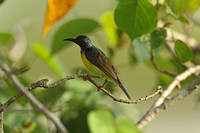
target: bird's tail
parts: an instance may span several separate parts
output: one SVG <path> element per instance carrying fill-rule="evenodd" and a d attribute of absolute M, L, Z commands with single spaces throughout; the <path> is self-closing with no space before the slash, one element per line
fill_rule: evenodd
<path fill-rule="evenodd" d="M 125 93 L 129 100 L 132 100 L 130 96 L 122 84 L 120 82 L 119 86 L 123 91 Z"/>

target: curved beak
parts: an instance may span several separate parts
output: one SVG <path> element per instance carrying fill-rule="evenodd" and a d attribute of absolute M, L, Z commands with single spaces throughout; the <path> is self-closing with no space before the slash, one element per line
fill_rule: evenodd
<path fill-rule="evenodd" d="M 76 40 L 73 38 L 69 38 L 67 39 L 62 40 L 65 41 L 70 41 L 74 42 Z"/>

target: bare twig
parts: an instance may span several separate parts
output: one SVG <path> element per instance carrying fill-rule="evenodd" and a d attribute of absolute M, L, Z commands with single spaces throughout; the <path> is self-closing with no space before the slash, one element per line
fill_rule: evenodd
<path fill-rule="evenodd" d="M 152 120 L 157 116 L 155 115 L 157 115 L 168 108 L 184 98 L 189 95 L 196 90 L 197 90 L 197 89 L 200 85 L 200 76 L 198 76 L 198 78 L 190 85 L 184 90 L 178 93 L 178 94 L 171 98 L 167 100 L 158 106 L 157 106 L 151 110 L 146 113 L 137 123 L 138 128 L 142 128 L 146 125 Z"/>
<path fill-rule="evenodd" d="M 17 99 L 14 98 L 18 98 L 20 97 L 24 94 L 34 106 L 48 117 L 56 126 L 60 132 L 66 133 L 67 131 L 67 129 L 65 127 L 57 117 L 46 108 L 28 91 L 31 90 L 35 84 L 32 84 L 32 85 L 28 87 L 24 87 L 21 83 L 16 76 L 11 73 L 10 74 L 10 70 L 7 65 L 3 64 L 0 64 L 0 68 L 5 72 L 8 77 L 13 83 L 20 91 L 18 94 L 18 96 L 13 98 L 13 99 L 8 100 L 11 101 L 9 100 L 13 101 L 11 103 Z M 2 107 L 6 106 L 9 106 L 10 104 L 6 102 L 6 104 Z M 5 110 L 5 109 L 6 108 L 2 109 Z M 34 86 L 37 87 L 39 86 Z"/>
<path fill-rule="evenodd" d="M 171 83 L 167 88 L 165 91 L 163 91 L 161 95 L 155 102 L 151 107 L 145 114 L 138 122 L 137 124 L 139 128 L 142 128 L 153 119 L 154 119 L 156 115 L 171 105 L 176 103 L 179 99 L 180 100 L 191 93 L 190 88 L 193 88 L 197 86 L 197 85 L 200 81 L 199 77 L 185 90 L 179 93 L 171 99 L 167 100 L 166 99 L 171 93 L 176 86 L 179 86 L 180 82 L 184 80 L 188 77 L 192 75 L 192 74 L 196 74 L 200 72 L 200 65 L 196 65 L 198 66 L 192 67 L 188 69 L 184 72 L 175 77 L 173 81 Z"/>
<path fill-rule="evenodd" d="M 81 73 L 80 69 L 78 73 L 71 76 L 68 76 L 55 82 L 51 84 L 47 84 L 48 80 L 49 79 L 42 79 L 32 84 L 27 87 L 25 87 L 21 84 L 16 76 L 11 73 L 10 74 L 10 69 L 5 65 L 1 65 L 0 63 L 0 67 L 6 74 L 13 83 L 20 91 L 19 93 L 14 96 L 5 103 L 4 103 L 2 107 L 0 107 L 0 112 L 2 112 L 6 110 L 9 105 L 10 105 L 22 96 L 25 95 L 34 106 L 37 107 L 38 110 L 42 112 L 51 120 L 52 120 L 57 127 L 61 132 L 67 132 L 67 131 L 63 125 L 55 115 L 53 114 L 40 103 L 29 91 L 38 87 L 48 88 L 52 88 L 57 86 L 71 79 L 75 79 L 76 78 L 81 77 L 85 80 L 87 80 L 89 81 L 98 88 L 99 88 L 99 85 L 91 78 L 98 78 L 95 76 L 90 76 L 86 74 L 81 74 Z M 105 93 L 111 98 L 115 101 L 128 104 L 136 104 L 143 101 L 147 100 L 153 97 L 163 90 L 160 89 L 162 88 L 158 88 L 158 90 L 152 94 L 143 98 L 141 98 L 137 100 L 129 101 L 117 98 L 108 91 L 106 89 L 102 88 L 101 90 Z"/>
<path fill-rule="evenodd" d="M 120 99 L 111 94 L 110 92 L 103 88 L 101 90 L 105 93 L 111 98 L 115 101 L 128 104 L 136 104 L 140 102 L 145 101 L 153 97 L 161 92 L 163 90 L 159 87 L 158 86 L 158 90 L 152 94 L 147 96 L 143 98 L 139 98 L 138 100 L 127 101 L 127 100 Z M 98 90 L 99 86 L 95 81 L 90 78 L 88 78 L 89 81 L 97 87 Z M 84 78 L 85 78 L 89 75 L 82 74 L 84 75 L 79 75 Z"/>
<path fill-rule="evenodd" d="M 175 74 L 166 70 L 161 68 L 158 66 L 157 65 L 154 59 L 154 55 L 152 50 L 150 53 L 151 57 L 151 61 L 153 65 L 155 68 L 156 69 L 161 72 L 173 77 L 174 77 L 178 74 Z"/>
<path fill-rule="evenodd" d="M 190 68 L 185 71 L 174 78 L 174 79 L 171 83 L 165 90 L 161 95 L 151 107 L 151 109 L 150 110 L 158 106 L 163 103 L 163 102 L 171 93 L 176 86 L 180 86 L 180 82 L 184 80 L 193 74 L 199 73 L 200 71 L 200 65 L 196 65 L 198 66 L 192 67 Z"/>

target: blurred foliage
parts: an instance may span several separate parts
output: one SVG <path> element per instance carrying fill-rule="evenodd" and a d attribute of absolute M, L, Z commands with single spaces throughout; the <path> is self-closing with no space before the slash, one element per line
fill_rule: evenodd
<path fill-rule="evenodd" d="M 153 50 L 159 48 L 160 46 L 165 44 L 167 34 L 165 29 L 158 29 L 154 31 L 153 31 L 150 36 L 151 36 L 150 41 L 151 45 L 151 49 Z"/>
<path fill-rule="evenodd" d="M 0 43 L 4 44 L 7 43 L 13 39 L 13 35 L 9 33 L 0 33 Z"/>
<path fill-rule="evenodd" d="M 52 71 L 53 69 L 60 77 L 64 76 L 62 74 L 61 68 L 59 68 L 59 66 L 55 59 L 53 58 L 52 57 L 50 53 L 44 46 L 44 45 L 35 42 L 35 43 L 32 44 L 34 52 L 38 57 L 39 58 L 45 62 L 51 69 L 52 67 Z"/>
<path fill-rule="evenodd" d="M 189 61 L 192 60 L 192 52 L 189 48 L 187 44 L 186 44 L 180 40 L 176 40 L 175 43 L 175 51 L 178 58 L 183 62 Z"/>
<path fill-rule="evenodd" d="M 170 5 L 174 11 L 178 13 L 187 12 L 192 12 L 198 9 L 200 5 L 200 1 L 198 0 L 167 0 Z"/>
<path fill-rule="evenodd" d="M 133 40 L 132 45 L 132 51 L 133 57 L 136 57 L 137 62 L 141 63 L 149 59 L 150 59 L 150 54 L 148 49 L 146 43 L 145 39 L 141 38 L 137 38 Z"/>
<path fill-rule="evenodd" d="M 155 61 L 157 66 L 173 73 L 178 74 L 187 69 L 183 63 L 190 63 L 194 65 L 200 63 L 200 50 L 198 40 L 200 38 L 195 38 L 195 34 L 192 29 L 200 31 L 200 19 L 194 19 L 193 14 L 200 9 L 200 4 L 199 0 L 164 0 L 164 2 L 145 0 L 123 0 L 112 2 L 118 6 L 110 11 L 106 11 L 99 15 L 100 17 L 96 19 L 91 18 L 88 14 L 83 17 L 78 15 L 81 11 L 77 8 L 73 8 L 79 1 L 62 0 L 52 12 L 56 12 L 64 6 L 61 2 L 67 2 L 68 6 L 67 11 L 61 10 L 61 15 L 55 14 L 55 16 L 49 15 L 55 19 L 51 21 L 50 26 L 47 26 L 48 31 L 54 22 L 59 20 L 72 9 L 72 19 L 63 20 L 56 28 L 52 36 L 46 38 L 46 42 L 42 41 L 36 41 L 27 37 L 30 47 L 26 49 L 26 53 L 22 59 L 17 62 L 12 62 L 8 57 L 11 47 L 15 44 L 20 43 L 20 39 L 15 39 L 16 34 L 12 32 L 0 30 L 0 63 L 7 63 L 13 70 L 21 68 L 28 64 L 39 73 L 37 78 L 46 77 L 55 81 L 59 78 L 75 73 L 80 69 L 85 73 L 92 74 L 84 68 L 80 67 L 74 67 L 73 70 L 69 70 L 68 65 L 73 64 L 72 60 L 66 61 L 66 58 L 73 56 L 66 52 L 64 58 L 60 58 L 63 51 L 70 47 L 69 42 L 62 41 L 66 38 L 70 38 L 83 34 L 91 34 L 92 42 L 101 36 L 101 42 L 109 42 L 102 45 L 109 50 L 109 58 L 113 62 L 115 57 L 114 55 L 128 45 L 129 62 L 123 66 L 130 66 L 131 68 L 137 64 L 145 64 L 156 76 L 156 85 L 161 84 L 165 89 L 173 79 L 173 77 L 160 72 L 155 69 L 150 59 L 150 53 L 153 52 Z M 37 88 L 31 92 L 50 110 L 59 115 L 61 120 L 69 131 L 73 133 L 142 133 L 135 125 L 136 120 L 140 117 L 140 113 L 136 106 L 127 106 L 116 103 L 103 93 L 98 93 L 96 87 L 91 84 L 80 79 L 75 79 L 54 88 L 46 89 Z M 51 125 L 52 123 L 32 106 L 25 97 L 22 97 L 11 106 L 4 114 L 4 129 L 6 133 L 10 133 L 14 132 L 19 133 L 24 132 L 26 133 L 55 132 Z M 4 103 L 18 92 L 16 88 L 0 70 L 0 102 Z M 34 82 L 24 72 L 17 75 L 21 82 L 26 86 Z M 117 86 L 110 82 L 104 87 L 114 94 Z M 183 87 L 190 84 L 195 77 L 192 76 L 182 83 Z M 49 70 L 53 76 L 45 76 L 43 70 Z M 101 84 L 105 81 L 102 79 L 94 79 L 97 83 Z M 36 61 L 42 62 L 42 65 L 34 66 Z M 49 7 L 46 16 L 51 11 Z M 53 2 L 51 0 L 51 5 L 55 6 Z M 194 41 L 187 41 L 192 38 Z M 68 62 L 65 65 L 61 62 Z M 47 22 L 45 20 L 44 29 Z M 47 40 L 52 45 L 48 45 Z M 1 0 L 0 3 L 5 2 Z"/>
<path fill-rule="evenodd" d="M 114 48 L 117 44 L 119 40 L 118 39 L 117 27 L 114 21 L 114 14 L 112 12 L 108 12 L 104 14 L 103 14 L 100 21 L 104 32 L 105 32 L 107 39 L 108 37 L 109 42 L 109 46 L 112 48 Z"/>
<path fill-rule="evenodd" d="M 0 0 L 0 4 L 2 4 L 4 1 L 5 0 Z"/>

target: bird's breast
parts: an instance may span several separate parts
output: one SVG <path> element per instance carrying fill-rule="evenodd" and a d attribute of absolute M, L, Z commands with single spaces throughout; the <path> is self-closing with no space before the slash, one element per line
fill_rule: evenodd
<path fill-rule="evenodd" d="M 101 77 L 105 77 L 105 74 L 97 67 L 91 63 L 89 61 L 86 57 L 84 52 L 81 52 L 81 57 L 83 62 L 87 69 L 95 75 Z"/>

